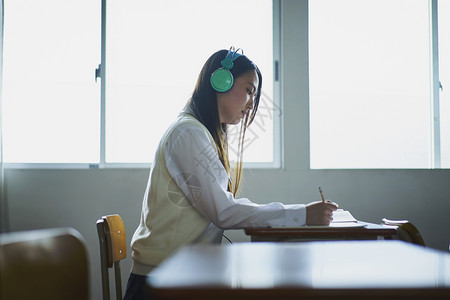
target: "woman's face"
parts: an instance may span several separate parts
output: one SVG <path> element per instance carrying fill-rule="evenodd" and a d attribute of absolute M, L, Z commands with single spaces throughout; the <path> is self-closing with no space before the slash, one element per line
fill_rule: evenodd
<path fill-rule="evenodd" d="M 232 124 L 238 124 L 242 118 L 244 118 L 253 108 L 254 102 L 259 82 L 257 74 L 254 69 L 243 74 L 235 79 L 233 87 L 228 91 L 224 93 L 218 93 L 217 96 L 219 115 L 221 123 Z"/>

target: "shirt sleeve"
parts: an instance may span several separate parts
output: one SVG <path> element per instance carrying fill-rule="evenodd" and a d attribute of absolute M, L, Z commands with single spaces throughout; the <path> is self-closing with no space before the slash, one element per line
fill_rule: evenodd
<path fill-rule="evenodd" d="M 277 202 L 266 204 L 256 204 L 245 198 L 235 198 L 232 193 L 227 191 L 228 177 L 224 167 L 218 157 L 216 149 L 211 143 L 209 137 L 202 128 L 195 124 L 186 123 L 176 127 L 168 138 L 165 149 L 165 161 L 168 172 L 175 181 L 193 207 L 218 227 L 224 229 L 236 229 L 254 227 L 290 227 L 301 226 L 306 223 L 306 209 L 304 204 L 295 204 L 287 205 Z"/>

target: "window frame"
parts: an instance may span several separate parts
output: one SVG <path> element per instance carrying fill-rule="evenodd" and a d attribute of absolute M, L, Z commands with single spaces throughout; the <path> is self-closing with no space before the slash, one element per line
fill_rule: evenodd
<path fill-rule="evenodd" d="M 441 154 L 440 131 L 440 90 L 439 67 L 438 26 L 438 0 L 430 0 L 429 3 L 430 29 L 430 51 L 431 55 L 430 60 L 430 81 L 431 89 L 430 93 L 431 109 L 431 165 L 431 169 L 441 168 Z"/>

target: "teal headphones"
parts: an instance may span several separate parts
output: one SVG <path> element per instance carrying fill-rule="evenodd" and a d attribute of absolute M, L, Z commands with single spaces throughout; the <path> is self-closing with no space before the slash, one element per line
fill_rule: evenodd
<path fill-rule="evenodd" d="M 213 72 L 210 78 L 210 82 L 213 89 L 218 92 L 226 92 L 231 89 L 234 83 L 234 79 L 232 74 L 229 70 L 233 68 L 233 61 L 243 54 L 243 50 L 239 48 L 236 51 L 234 47 L 231 47 L 228 52 L 225 58 L 221 62 L 222 67 L 218 68 L 217 70 Z M 236 53 L 241 50 L 242 54 Z"/>

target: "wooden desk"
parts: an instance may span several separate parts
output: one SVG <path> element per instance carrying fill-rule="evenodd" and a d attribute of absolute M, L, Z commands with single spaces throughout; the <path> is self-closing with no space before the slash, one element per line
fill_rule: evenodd
<path fill-rule="evenodd" d="M 249 228 L 245 229 L 245 233 L 250 236 L 252 242 L 271 241 L 303 241 L 338 240 L 366 240 L 382 238 L 385 239 L 393 239 L 393 237 L 397 232 L 396 228 L 370 223 L 358 221 L 358 224 L 362 224 L 366 227 L 337 227 L 315 226 L 305 226 L 294 228 Z"/>
<path fill-rule="evenodd" d="M 326 242 L 282 243 L 242 243 L 219 246 L 206 245 L 188 246 L 182 249 L 149 274 L 147 281 L 150 292 L 159 299 L 259 299 L 428 299 L 450 299 L 450 254 L 400 241 L 331 241 Z"/>

